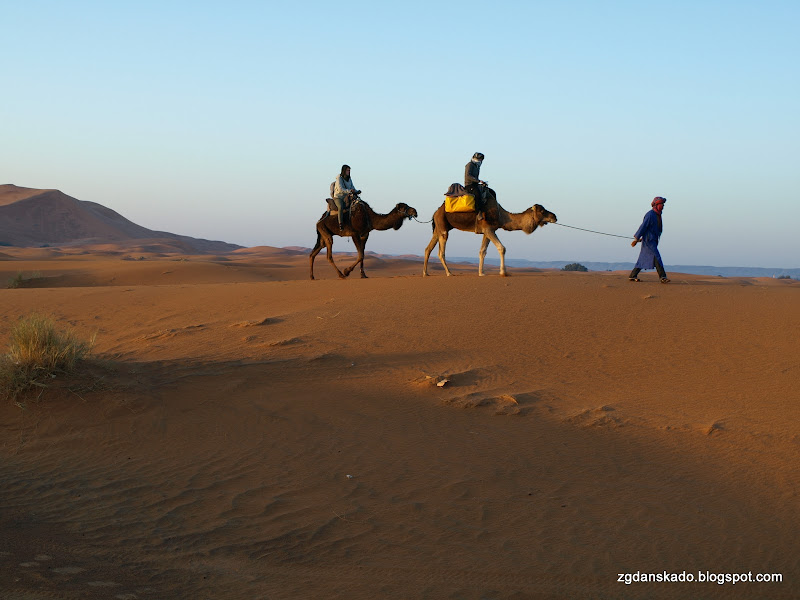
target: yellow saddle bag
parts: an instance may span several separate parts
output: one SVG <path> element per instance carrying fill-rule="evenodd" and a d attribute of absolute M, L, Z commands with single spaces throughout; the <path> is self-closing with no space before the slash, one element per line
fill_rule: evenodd
<path fill-rule="evenodd" d="M 472 212 L 476 211 L 474 194 L 466 194 L 459 196 L 452 197 L 450 196 L 445 196 L 445 208 L 446 212 Z"/>

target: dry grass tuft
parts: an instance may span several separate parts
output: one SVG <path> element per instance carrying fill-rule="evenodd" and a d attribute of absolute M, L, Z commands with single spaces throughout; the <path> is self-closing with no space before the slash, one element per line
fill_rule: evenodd
<path fill-rule="evenodd" d="M 26 277 L 22 272 L 18 272 L 16 276 L 8 280 L 6 287 L 9 289 L 15 289 L 25 287 L 27 282 L 35 280 L 41 277 L 40 273 L 36 272 L 32 273 L 30 276 Z"/>
<path fill-rule="evenodd" d="M 80 340 L 69 330 L 58 330 L 54 322 L 51 318 L 36 314 L 32 314 L 20 319 L 11 330 L 7 354 L 0 358 L 0 392 L 5 398 L 14 400 L 22 393 L 35 387 L 44 388 L 48 386 L 44 383 L 58 374 L 72 372 L 78 363 L 90 354 L 94 339 L 88 342 Z"/>

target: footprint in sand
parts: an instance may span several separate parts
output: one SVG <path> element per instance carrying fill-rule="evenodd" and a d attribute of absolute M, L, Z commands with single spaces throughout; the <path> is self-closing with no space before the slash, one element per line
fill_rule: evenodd
<path fill-rule="evenodd" d="M 41 563 L 51 560 L 52 558 L 51 556 L 44 554 L 39 554 L 34 557 L 33 561 L 23 562 L 18 565 L 25 568 L 33 568 L 41 565 Z M 0 553 L 0 556 L 10 556 L 10 553 Z"/>
<path fill-rule="evenodd" d="M 182 333 L 189 332 L 196 330 L 202 329 L 206 326 L 203 324 L 198 324 L 196 325 L 191 325 L 179 328 L 175 328 L 164 330 L 149 334 L 143 335 L 136 339 L 143 341 L 147 341 L 159 339 L 165 339 L 174 337 Z"/>
<path fill-rule="evenodd" d="M 285 339 L 276 341 L 269 343 L 269 346 L 275 347 L 278 346 L 283 346 L 295 344 L 302 342 L 300 338 L 289 338 Z"/>
<path fill-rule="evenodd" d="M 449 398 L 444 400 L 444 404 L 461 408 L 485 408 L 492 409 L 495 415 L 518 415 L 522 414 L 517 398 L 511 394 L 494 394 L 490 392 L 476 392 L 466 395 Z"/>
<path fill-rule="evenodd" d="M 86 570 L 80 567 L 63 567 L 61 568 L 56 568 L 51 570 L 55 573 L 62 574 L 69 574 L 67 575 L 77 574 Z"/>
<path fill-rule="evenodd" d="M 719 434 L 727 430 L 724 422 L 716 421 L 702 431 L 706 434 L 710 436 Z"/>
<path fill-rule="evenodd" d="M 627 423 L 624 419 L 611 413 L 617 411 L 613 406 L 604 405 L 593 409 L 586 409 L 577 414 L 568 417 L 562 420 L 566 423 L 586 428 L 595 427 L 610 427 L 614 428 L 623 426 Z"/>
<path fill-rule="evenodd" d="M 473 408 L 493 410 L 494 415 L 504 415 L 525 416 L 533 412 L 545 410 L 552 413 L 552 407 L 545 402 L 553 399 L 550 394 L 540 391 L 513 393 L 495 389 L 471 392 L 466 394 L 450 395 L 440 399 L 443 404 L 459 408 L 469 409 Z M 478 368 L 454 375 L 425 375 L 410 382 L 416 385 L 445 390 L 472 385 L 482 372 Z"/>
<path fill-rule="evenodd" d="M 262 318 L 264 319 L 253 321 L 244 321 L 231 324 L 230 327 L 250 327 L 267 325 L 273 322 L 275 320 L 268 318 Z"/>

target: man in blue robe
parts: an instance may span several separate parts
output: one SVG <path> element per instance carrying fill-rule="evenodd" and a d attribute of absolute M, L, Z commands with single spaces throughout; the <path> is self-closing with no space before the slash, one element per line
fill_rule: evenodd
<path fill-rule="evenodd" d="M 658 248 L 659 239 L 662 233 L 662 214 L 666 198 L 660 197 L 655 197 L 651 204 L 652 209 L 646 214 L 641 225 L 635 234 L 631 246 L 635 247 L 637 243 L 642 242 L 639 258 L 629 276 L 629 281 L 639 282 L 638 275 L 640 271 L 655 268 L 659 275 L 661 283 L 669 283 Z"/>

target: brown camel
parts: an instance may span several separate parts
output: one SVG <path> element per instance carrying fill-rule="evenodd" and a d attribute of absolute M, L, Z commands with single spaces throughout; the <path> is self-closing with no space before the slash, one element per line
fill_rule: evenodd
<path fill-rule="evenodd" d="M 362 200 L 354 200 L 349 220 L 345 224 L 343 229 L 339 230 L 338 219 L 336 213 L 326 212 L 316 224 L 317 234 L 317 242 L 310 255 L 310 278 L 314 279 L 313 269 L 315 257 L 321 250 L 323 246 L 327 248 L 327 259 L 337 272 L 340 278 L 345 278 L 360 264 L 361 277 L 366 278 L 364 270 L 364 255 L 366 243 L 371 231 L 378 230 L 398 229 L 402 226 L 404 219 L 410 219 L 418 214 L 416 210 L 404 203 L 398 203 L 391 212 L 384 215 L 375 213 L 367 203 Z M 333 235 L 352 238 L 358 253 L 358 259 L 342 272 L 335 264 L 332 254 Z"/>
<path fill-rule="evenodd" d="M 429 256 L 434 247 L 439 244 L 439 257 L 447 275 L 451 275 L 445 259 L 445 248 L 450 230 L 455 229 L 479 234 L 483 236 L 479 254 L 479 275 L 483 276 L 484 260 L 489 242 L 493 242 L 498 250 L 500 258 L 500 276 L 506 276 L 505 259 L 505 248 L 495 233 L 498 228 L 510 231 L 521 230 L 528 234 L 547 223 L 557 223 L 556 215 L 548 211 L 538 203 L 521 213 L 509 213 L 498 204 L 494 191 L 486 187 L 484 219 L 477 221 L 477 212 L 446 212 L 444 202 L 433 215 L 433 236 L 425 251 L 423 271 L 423 277 L 428 275 L 427 269 Z"/>

